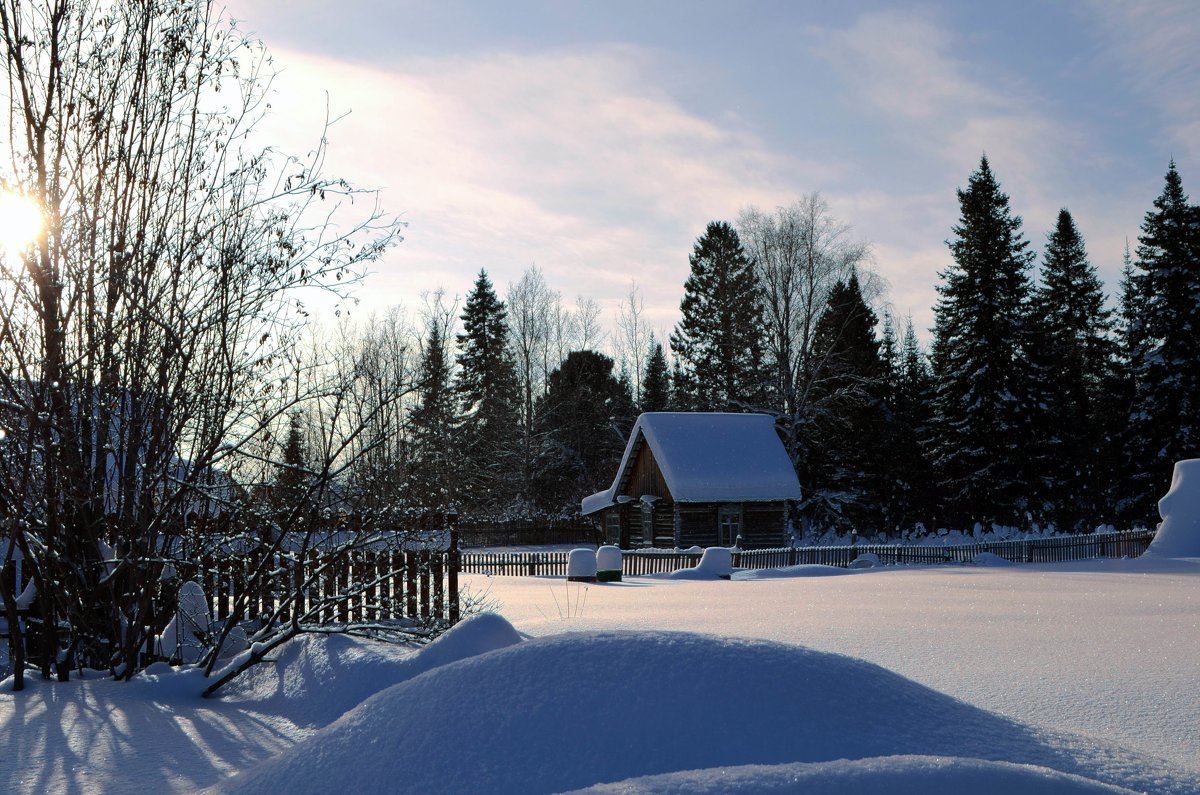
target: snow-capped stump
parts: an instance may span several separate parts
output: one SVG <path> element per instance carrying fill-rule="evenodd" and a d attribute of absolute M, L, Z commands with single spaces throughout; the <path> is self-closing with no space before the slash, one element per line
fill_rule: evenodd
<path fill-rule="evenodd" d="M 1159 512 L 1162 519 L 1157 532 L 1146 553 L 1167 557 L 1200 557 L 1200 459 L 1188 459 L 1175 463 L 1170 490 L 1158 501 Z"/>
<path fill-rule="evenodd" d="M 199 661 L 209 642 L 210 618 L 207 600 L 202 586 L 194 581 L 190 581 L 181 585 L 178 596 L 178 606 L 176 612 L 158 639 L 162 655 L 170 659 L 189 664 Z"/>
<path fill-rule="evenodd" d="M 732 571 L 732 553 L 730 549 L 725 547 L 710 547 L 705 549 L 696 570 L 726 580 L 731 579 Z"/>
<path fill-rule="evenodd" d="M 622 578 L 622 554 L 619 547 L 608 545 L 597 548 L 596 553 L 596 564 L 597 570 L 596 579 L 601 582 L 619 582 Z"/>
<path fill-rule="evenodd" d="M 587 548 L 573 549 L 569 554 L 567 576 L 568 581 L 579 582 L 595 582 L 597 578 L 597 556 L 593 550 Z"/>

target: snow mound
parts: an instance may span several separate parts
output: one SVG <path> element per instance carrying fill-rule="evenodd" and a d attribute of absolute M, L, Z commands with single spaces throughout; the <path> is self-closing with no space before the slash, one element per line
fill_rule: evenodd
<path fill-rule="evenodd" d="M 1018 792 L 1024 795 L 1100 795 L 1104 793 L 1130 793 L 1134 791 L 1040 767 L 971 759 L 919 756 L 895 756 L 832 762 L 767 766 L 754 765 L 657 775 L 590 787 L 567 795 L 605 795 L 609 793 L 625 795 L 718 795 L 744 793 L 756 795 L 788 795 L 799 792 L 819 792 L 825 795 L 927 795 L 931 793 L 971 793 L 975 795 L 1007 795 Z"/>
<path fill-rule="evenodd" d="M 1145 790 L 1185 792 L 1185 785 L 1147 776 L 1120 751 L 1087 742 L 1056 741 L 1034 730 L 952 698 L 862 660 L 771 642 L 719 638 L 688 633 L 597 632 L 564 634 L 534 639 L 442 666 L 382 691 L 301 743 L 212 789 L 220 793 L 328 792 L 549 793 L 660 774 L 734 766 L 829 762 L 842 769 L 854 758 L 857 777 L 887 782 L 878 791 L 899 791 L 911 777 L 910 791 L 927 791 L 920 783 L 940 775 L 951 781 L 985 782 L 994 791 L 1009 791 L 1010 782 L 1056 775 L 1031 766 Z M 971 760 L 957 763 L 877 760 L 896 756 L 947 757 Z M 1098 788 L 1052 791 L 1099 792 Z"/>
<path fill-rule="evenodd" d="M 256 666 L 230 685 L 225 700 L 243 703 L 263 711 L 283 716 L 300 726 L 319 727 L 327 725 L 378 692 L 443 665 L 520 642 L 522 636 L 503 618 L 494 614 L 480 614 L 466 619 L 417 652 L 408 647 L 364 641 L 344 635 L 304 635 L 288 643 L 279 654 L 277 664 Z"/>
<path fill-rule="evenodd" d="M 1200 557 L 1200 458 L 1176 462 L 1174 468 L 1171 486 L 1167 493 L 1159 502 L 1159 511 L 1162 519 L 1157 532 L 1146 553 L 1163 557 Z"/>
<path fill-rule="evenodd" d="M 866 569 L 880 567 L 881 561 L 877 554 L 868 552 L 859 555 L 849 564 L 849 568 L 856 569 Z"/>
<path fill-rule="evenodd" d="M 733 570 L 732 563 L 732 553 L 729 548 L 721 547 L 710 547 L 704 549 L 700 560 L 695 567 L 683 569 L 652 576 L 663 579 L 704 580 L 730 579 Z"/>
<path fill-rule="evenodd" d="M 986 552 L 982 552 L 975 555 L 972 561 L 973 565 L 995 567 L 1010 567 L 1016 564 L 994 553 Z"/>
<path fill-rule="evenodd" d="M 852 570 L 835 566 L 820 564 L 802 564 L 793 566 L 771 569 L 753 569 L 741 570 L 734 573 L 732 579 L 737 580 L 780 579 L 812 577 L 838 576 L 852 574 Z"/>

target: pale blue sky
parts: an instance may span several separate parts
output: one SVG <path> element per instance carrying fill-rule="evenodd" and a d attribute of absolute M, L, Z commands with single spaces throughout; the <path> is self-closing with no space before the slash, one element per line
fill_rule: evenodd
<path fill-rule="evenodd" d="M 416 303 L 420 293 L 440 286 L 461 296 L 480 267 L 488 268 L 501 292 L 534 262 L 570 303 L 580 293 L 601 302 L 607 323 L 635 278 L 656 326 L 665 333 L 674 324 L 692 242 L 711 219 L 733 220 L 747 204 L 769 209 L 818 190 L 858 237 L 874 244 L 875 266 L 890 283 L 891 308 L 928 328 L 938 271 L 949 262 L 945 241 L 957 216 L 956 193 L 985 150 L 1038 252 L 1060 206 L 1071 208 L 1110 291 L 1115 289 L 1125 238 L 1133 239 L 1173 156 L 1190 193 L 1200 200 L 1200 2 L 933 2 L 916 4 L 772 2 L 344 2 L 234 0 L 228 11 L 267 43 L 282 71 L 269 131 L 287 148 L 304 149 L 318 134 L 327 91 L 334 112 L 351 111 L 332 131 L 329 170 L 382 189 L 384 206 L 409 221 L 405 242 L 378 265 L 363 303 L 370 308 Z"/>

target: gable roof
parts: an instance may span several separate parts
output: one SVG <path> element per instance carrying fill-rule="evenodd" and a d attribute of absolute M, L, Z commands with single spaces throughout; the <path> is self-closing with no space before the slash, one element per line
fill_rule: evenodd
<path fill-rule="evenodd" d="M 671 494 L 677 502 L 736 502 L 800 500 L 801 490 L 794 468 L 775 430 L 773 417 L 762 414 L 728 413 L 687 413 L 664 412 L 641 414 L 633 428 L 613 484 L 605 491 L 591 495 L 582 501 L 582 512 L 586 515 L 614 504 L 642 445 L 649 445 Z"/>

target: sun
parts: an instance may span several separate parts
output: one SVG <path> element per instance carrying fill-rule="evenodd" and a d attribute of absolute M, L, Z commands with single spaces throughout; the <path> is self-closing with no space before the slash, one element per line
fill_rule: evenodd
<path fill-rule="evenodd" d="M 0 248 L 15 252 L 22 250 L 35 240 L 44 228 L 44 217 L 38 204 L 31 198 L 23 194 L 7 190 L 0 190 Z"/>

